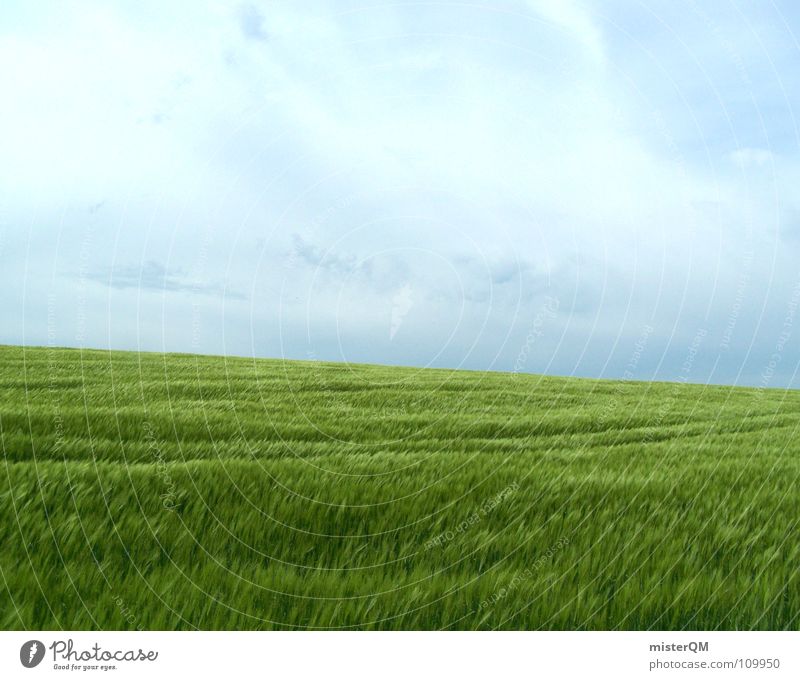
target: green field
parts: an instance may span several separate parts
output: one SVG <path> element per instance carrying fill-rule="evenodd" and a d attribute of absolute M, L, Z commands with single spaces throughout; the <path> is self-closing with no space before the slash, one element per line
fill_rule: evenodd
<path fill-rule="evenodd" d="M 0 347 L 0 427 L 3 461 L 0 488 L 0 623 L 4 629 L 374 628 L 387 629 L 794 629 L 800 627 L 799 392 L 674 384 L 598 381 L 523 375 L 197 356 Z"/>

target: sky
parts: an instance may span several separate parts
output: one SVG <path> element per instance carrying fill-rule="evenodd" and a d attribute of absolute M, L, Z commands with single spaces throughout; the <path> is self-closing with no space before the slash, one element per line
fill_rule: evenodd
<path fill-rule="evenodd" d="M 800 143 L 800 5 L 792 1 L 696 0 L 520 0 L 505 2 L 149 2 L 6 2 L 0 8 L 0 343 L 216 354 L 777 387 L 798 387 L 800 351 Z"/>

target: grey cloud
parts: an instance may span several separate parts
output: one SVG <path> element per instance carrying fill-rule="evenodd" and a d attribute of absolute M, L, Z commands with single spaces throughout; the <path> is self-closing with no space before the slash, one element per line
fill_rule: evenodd
<path fill-rule="evenodd" d="M 492 300 L 496 303 L 520 301 L 526 302 L 552 291 L 554 287 L 550 272 L 542 270 L 531 261 L 510 257 L 485 260 L 472 255 L 454 254 L 447 257 L 460 280 L 458 290 L 450 285 L 450 266 L 433 269 L 391 253 L 384 253 L 379 257 L 362 259 L 354 254 L 317 245 L 295 232 L 292 236 L 292 248 L 290 257 L 312 268 L 322 270 L 329 275 L 342 279 L 357 276 L 360 282 L 377 293 L 391 292 L 412 281 L 424 298 L 434 303 L 468 302 L 482 304 Z M 574 278 L 574 271 L 567 268 L 555 272 L 562 289 Z"/>
<path fill-rule="evenodd" d="M 131 265 L 116 267 L 112 270 L 90 272 L 85 277 L 110 288 L 119 289 L 133 289 L 191 293 L 205 295 L 221 296 L 230 299 L 245 300 L 246 296 L 236 290 L 232 290 L 217 282 L 201 282 L 193 279 L 180 270 L 167 271 L 164 265 L 154 260 L 149 260 L 139 266 Z"/>
<path fill-rule="evenodd" d="M 485 303 L 492 299 L 496 302 L 517 300 L 528 301 L 552 289 L 550 272 L 543 271 L 530 261 L 511 257 L 499 258 L 485 260 L 481 258 L 468 256 L 453 257 L 453 263 L 459 271 L 464 282 L 464 296 L 467 301 L 478 303 Z"/>
<path fill-rule="evenodd" d="M 269 38 L 264 28 L 264 18 L 257 8 L 251 4 L 246 4 L 241 7 L 239 13 L 239 22 L 242 33 L 248 39 L 264 42 Z"/>
<path fill-rule="evenodd" d="M 334 273 L 347 275 L 356 271 L 360 266 L 356 257 L 349 254 L 343 255 L 331 249 L 324 249 L 303 238 L 300 234 L 294 233 L 292 237 L 292 251 L 294 256 L 312 267 L 324 269 Z"/>

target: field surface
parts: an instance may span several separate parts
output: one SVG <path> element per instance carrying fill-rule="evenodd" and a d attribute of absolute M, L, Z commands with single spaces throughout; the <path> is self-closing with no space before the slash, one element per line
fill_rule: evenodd
<path fill-rule="evenodd" d="M 8 629 L 370 628 L 377 629 L 797 629 L 800 625 L 799 453 L 800 393 L 673 384 L 577 380 L 523 375 L 177 355 L 0 347 L 0 628 Z"/>

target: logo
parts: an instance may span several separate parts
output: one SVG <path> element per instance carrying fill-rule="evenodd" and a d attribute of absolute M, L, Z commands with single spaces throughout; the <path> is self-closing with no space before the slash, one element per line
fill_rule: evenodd
<path fill-rule="evenodd" d="M 38 665 L 43 659 L 45 652 L 44 644 L 40 641 L 36 640 L 31 640 L 24 643 L 20 650 L 20 660 L 23 666 L 27 668 L 32 668 Z"/>

